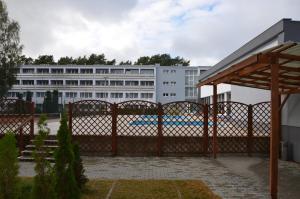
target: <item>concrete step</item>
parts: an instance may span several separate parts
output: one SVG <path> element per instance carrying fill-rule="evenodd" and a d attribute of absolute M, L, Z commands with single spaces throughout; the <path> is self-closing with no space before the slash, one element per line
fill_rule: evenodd
<path fill-rule="evenodd" d="M 34 158 L 32 157 L 23 156 L 19 156 L 18 159 L 19 161 L 26 162 L 34 162 Z M 51 162 L 54 162 L 54 158 L 52 157 L 48 157 L 45 159 Z"/>
<path fill-rule="evenodd" d="M 54 150 L 59 147 L 56 145 L 44 145 L 43 148 L 48 148 L 50 150 Z M 35 149 L 35 145 L 31 144 L 30 145 L 26 145 L 25 149 L 26 147 L 26 150 L 34 150 Z"/>
<path fill-rule="evenodd" d="M 57 145 L 58 143 L 58 141 L 54 139 L 46 139 L 48 140 L 44 140 L 44 144 L 47 145 Z M 34 142 L 34 140 L 31 140 L 31 144 L 35 143 Z"/>
<path fill-rule="evenodd" d="M 23 152 L 22 150 L 22 155 L 25 156 L 32 156 L 34 151 L 35 150 L 24 150 Z M 53 150 L 49 150 L 48 152 L 50 156 L 53 156 L 54 152 Z M 39 153 L 45 153 L 47 152 L 41 151 L 36 152 Z"/>

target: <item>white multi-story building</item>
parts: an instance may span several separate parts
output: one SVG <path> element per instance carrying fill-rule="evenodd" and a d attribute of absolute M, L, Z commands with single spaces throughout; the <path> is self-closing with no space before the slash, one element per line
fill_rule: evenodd
<path fill-rule="evenodd" d="M 41 108 L 45 95 L 46 91 L 58 90 L 59 94 L 59 104 L 66 104 L 70 102 L 87 99 L 97 99 L 112 102 L 119 102 L 129 100 L 142 100 L 165 103 L 170 101 L 189 100 L 196 101 L 198 96 L 195 85 L 198 81 L 200 73 L 209 68 L 207 67 L 168 66 L 150 65 L 136 65 L 132 66 L 122 65 L 22 65 L 19 70 L 16 83 L 8 93 L 8 97 L 16 97 L 18 93 L 23 93 L 24 97 L 28 91 L 32 92 L 32 98 L 38 108 Z"/>

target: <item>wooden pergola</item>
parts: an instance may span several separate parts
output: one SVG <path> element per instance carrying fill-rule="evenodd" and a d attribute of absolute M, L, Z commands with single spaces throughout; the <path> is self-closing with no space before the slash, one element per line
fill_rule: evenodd
<path fill-rule="evenodd" d="M 281 110 L 290 95 L 291 94 L 300 93 L 300 43 L 292 43 L 288 42 L 274 47 L 259 53 L 253 55 L 235 64 L 229 66 L 216 74 L 214 74 L 198 83 L 197 88 L 206 85 L 213 85 L 213 120 L 214 126 L 213 130 L 214 138 L 216 138 L 217 132 L 217 85 L 223 83 L 234 85 L 263 89 L 271 91 L 271 125 L 270 148 L 270 174 L 269 172 L 270 193 L 272 198 L 277 198 L 278 178 L 278 163 L 280 138 L 281 116 Z M 217 144 L 216 140 L 213 140 L 213 154 L 216 159 L 217 148 Z M 285 96 L 284 100 L 281 102 L 281 95 Z"/>

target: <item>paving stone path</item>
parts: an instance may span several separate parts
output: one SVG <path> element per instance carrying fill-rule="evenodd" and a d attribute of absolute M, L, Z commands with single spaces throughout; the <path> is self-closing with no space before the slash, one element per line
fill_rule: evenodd
<path fill-rule="evenodd" d="M 268 198 L 268 194 L 267 190 L 262 189 L 260 184 L 255 181 L 255 179 L 248 178 L 234 174 L 227 168 L 214 159 L 201 157 L 202 158 L 190 158 L 186 157 L 182 158 L 166 157 L 161 158 L 157 157 L 83 157 L 84 164 L 87 176 L 91 178 L 120 179 L 199 179 L 203 181 L 217 194 L 224 198 Z M 34 174 L 33 169 L 33 163 L 21 163 L 20 175 L 25 176 L 31 176 Z"/>

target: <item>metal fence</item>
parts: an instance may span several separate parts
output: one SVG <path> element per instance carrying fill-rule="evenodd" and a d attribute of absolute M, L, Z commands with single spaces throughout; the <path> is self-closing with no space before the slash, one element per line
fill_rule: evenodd
<path fill-rule="evenodd" d="M 24 146 L 29 143 L 31 138 L 33 138 L 34 134 L 34 104 L 31 102 L 27 102 L 22 100 L 16 99 L 5 98 L 1 98 L 0 101 L 0 138 L 2 138 L 6 133 L 10 132 L 15 134 L 17 139 L 17 143 L 20 148 L 20 150 L 24 149 Z"/>
<path fill-rule="evenodd" d="M 212 153 L 212 148 L 213 140 L 216 141 L 218 153 L 267 153 L 269 149 L 270 123 L 270 106 L 268 102 L 251 105 L 235 102 L 221 102 L 217 104 L 218 109 L 217 120 L 217 138 L 213 139 L 212 105 L 207 105 L 186 101 L 173 102 L 165 104 L 155 103 L 144 101 L 128 101 L 116 104 L 109 103 L 104 101 L 90 100 L 86 100 L 69 104 L 69 127 L 72 134 L 73 140 L 78 142 L 81 148 L 82 152 L 91 154 L 112 155 L 172 155 L 176 156 L 187 155 L 207 155 Z"/>

